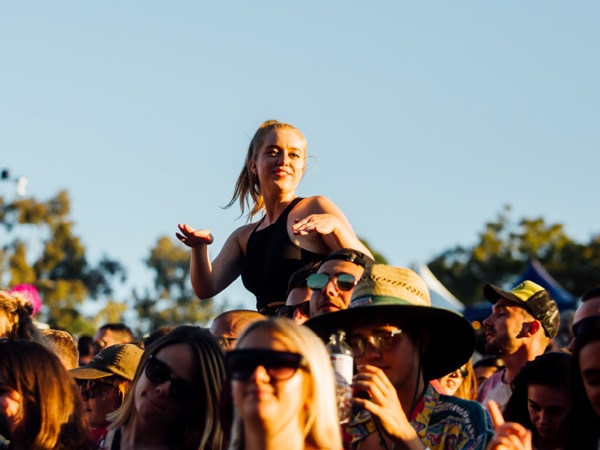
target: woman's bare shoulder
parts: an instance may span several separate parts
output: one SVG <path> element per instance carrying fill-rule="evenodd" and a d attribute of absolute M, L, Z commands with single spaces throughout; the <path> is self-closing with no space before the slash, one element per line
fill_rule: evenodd
<path fill-rule="evenodd" d="M 339 210 L 335 204 L 332 200 L 325 196 L 318 195 L 316 196 L 311 196 L 305 198 L 295 206 L 294 210 L 303 210 L 312 213 L 316 213 L 329 212 L 333 210 Z"/>

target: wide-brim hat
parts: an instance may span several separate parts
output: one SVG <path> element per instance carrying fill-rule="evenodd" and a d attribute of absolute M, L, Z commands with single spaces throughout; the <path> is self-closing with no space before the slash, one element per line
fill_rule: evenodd
<path fill-rule="evenodd" d="M 99 379 L 115 375 L 130 381 L 134 378 L 136 370 L 143 354 L 143 350 L 135 344 L 116 344 L 105 348 L 92 358 L 87 365 L 72 369 L 68 372 L 76 379 Z"/>
<path fill-rule="evenodd" d="M 416 330 L 427 330 L 430 339 L 422 356 L 423 373 L 426 380 L 439 378 L 454 371 L 467 362 L 472 355 L 475 348 L 475 333 L 469 321 L 457 312 L 442 308 L 432 307 L 428 288 L 420 276 L 410 269 L 390 266 L 382 264 L 368 266 L 354 289 L 348 309 L 324 314 L 309 319 L 305 324 L 326 341 L 331 333 L 339 329 L 344 329 L 348 335 L 353 328 L 367 325 L 375 321 L 384 321 L 391 324 L 397 322 L 407 325 Z"/>

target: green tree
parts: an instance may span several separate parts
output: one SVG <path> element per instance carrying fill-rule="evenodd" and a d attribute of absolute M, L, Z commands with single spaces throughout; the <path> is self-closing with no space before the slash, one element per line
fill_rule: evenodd
<path fill-rule="evenodd" d="M 164 236 L 159 238 L 146 261 L 147 266 L 154 272 L 154 285 L 152 290 L 147 289 L 141 294 L 135 293 L 135 308 L 140 319 L 140 332 L 145 333 L 164 325 L 193 324 L 205 325 L 217 314 L 225 309 L 225 304 L 217 309 L 214 304 L 213 299 L 201 300 L 196 297 L 191 287 L 189 275 L 189 250 L 174 239 Z"/>
<path fill-rule="evenodd" d="M 566 235 L 562 224 L 547 224 L 543 218 L 523 219 L 518 222 L 511 221 L 510 206 L 506 206 L 498 215 L 495 221 L 487 223 L 476 244 L 470 247 L 457 246 L 443 252 L 428 263 L 430 269 L 446 287 L 467 305 L 473 305 L 483 300 L 482 294 L 484 284 L 489 282 L 501 285 L 507 283 L 523 272 L 531 257 L 540 260 L 544 266 L 565 289 L 575 295 L 579 295 L 588 288 L 600 283 L 600 236 L 596 236 L 587 244 L 578 243 Z"/>
<path fill-rule="evenodd" d="M 367 241 L 366 239 L 362 238 L 359 237 L 360 241 L 370 250 L 376 262 L 382 264 L 388 264 L 388 262 L 385 256 L 379 252 L 373 249 Z"/>
<path fill-rule="evenodd" d="M 88 333 L 94 329 L 93 324 L 81 312 L 81 307 L 85 299 L 95 299 L 112 295 L 114 280 L 125 281 L 125 271 L 120 263 L 107 257 L 103 258 L 97 266 L 92 266 L 87 260 L 84 247 L 79 237 L 73 234 L 73 224 L 69 217 L 70 209 L 70 201 L 66 191 L 62 191 L 44 203 L 31 198 L 17 198 L 13 201 L 7 201 L 0 196 L 0 226 L 7 230 L 6 238 L 0 244 L 0 284 L 7 287 L 23 283 L 31 284 L 37 287 L 43 300 L 42 319 L 52 327 L 68 329 L 73 334 Z"/>

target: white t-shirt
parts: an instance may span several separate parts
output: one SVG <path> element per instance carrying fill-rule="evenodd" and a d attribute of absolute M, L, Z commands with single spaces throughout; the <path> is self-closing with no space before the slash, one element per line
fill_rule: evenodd
<path fill-rule="evenodd" d="M 505 367 L 495 373 L 482 383 L 478 390 L 477 401 L 483 404 L 487 408 L 487 400 L 493 400 L 497 402 L 501 411 L 503 411 L 509 399 L 512 394 L 512 390 L 510 384 L 503 381 L 503 376 L 505 372 Z"/>

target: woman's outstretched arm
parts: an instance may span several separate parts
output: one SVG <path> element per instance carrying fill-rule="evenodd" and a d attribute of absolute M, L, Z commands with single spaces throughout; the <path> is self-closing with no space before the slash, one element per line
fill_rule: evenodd
<path fill-rule="evenodd" d="M 200 299 L 207 299 L 220 293 L 238 277 L 242 270 L 244 258 L 239 241 L 241 233 L 245 227 L 239 228 L 229 236 L 219 254 L 211 264 L 208 247 L 214 240 L 209 230 L 201 229 L 197 230 L 186 224 L 178 224 L 179 232 L 175 235 L 181 242 L 191 248 L 190 271 L 191 283 L 195 293 Z"/>

